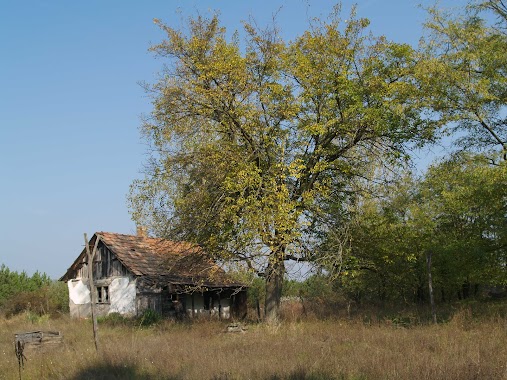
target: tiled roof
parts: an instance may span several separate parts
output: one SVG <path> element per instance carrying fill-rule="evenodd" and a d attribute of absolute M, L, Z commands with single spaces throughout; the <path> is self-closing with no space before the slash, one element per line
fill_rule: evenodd
<path fill-rule="evenodd" d="M 140 277 L 151 283 L 162 282 L 187 285 L 220 286 L 229 287 L 242 285 L 236 283 L 217 265 L 210 259 L 200 247 L 186 242 L 176 242 L 164 239 L 105 232 L 97 232 L 90 240 L 90 247 L 94 242 L 97 235 L 101 240 L 126 268 L 131 271 L 133 275 Z"/>

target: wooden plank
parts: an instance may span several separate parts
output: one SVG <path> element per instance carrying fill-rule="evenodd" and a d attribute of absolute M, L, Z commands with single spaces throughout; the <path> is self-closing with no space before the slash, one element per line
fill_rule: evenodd
<path fill-rule="evenodd" d="M 63 335 L 58 331 L 34 331 L 30 332 L 21 332 L 15 334 L 15 338 L 16 346 L 19 342 L 23 345 L 27 347 L 31 346 L 35 347 L 37 346 L 57 344 L 61 343 L 63 340 Z"/>

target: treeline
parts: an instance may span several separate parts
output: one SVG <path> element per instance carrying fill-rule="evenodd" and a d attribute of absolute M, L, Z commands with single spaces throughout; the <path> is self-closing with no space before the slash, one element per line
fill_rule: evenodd
<path fill-rule="evenodd" d="M 0 313 L 8 317 L 22 312 L 27 311 L 40 315 L 49 314 L 54 315 L 68 312 L 68 296 L 66 284 L 61 282 L 51 280 L 47 274 L 36 271 L 31 277 L 25 272 L 10 271 L 3 263 L 0 268 Z"/>
<path fill-rule="evenodd" d="M 335 273 L 341 288 L 353 299 L 358 302 L 394 301 L 408 303 L 428 302 L 430 284 L 437 302 L 445 302 L 475 297 L 499 297 L 504 295 L 507 278 L 507 167 L 505 161 L 492 166 L 489 157 L 479 154 L 461 153 L 430 167 L 425 175 L 419 178 L 407 173 L 372 190 L 375 196 L 367 194 L 357 198 L 337 219 L 335 226 L 328 231 L 325 241 L 320 248 L 320 258 L 330 273 Z M 337 245 L 342 246 L 341 259 L 336 262 Z"/>

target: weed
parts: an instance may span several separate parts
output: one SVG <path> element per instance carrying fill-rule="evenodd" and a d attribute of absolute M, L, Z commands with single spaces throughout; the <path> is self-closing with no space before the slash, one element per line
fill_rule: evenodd
<path fill-rule="evenodd" d="M 118 313 L 111 313 L 105 316 L 101 316 L 97 317 L 97 319 L 98 323 L 102 324 L 106 324 L 110 326 L 124 326 L 131 325 L 132 323 L 132 319 L 130 318 L 125 317 Z"/>

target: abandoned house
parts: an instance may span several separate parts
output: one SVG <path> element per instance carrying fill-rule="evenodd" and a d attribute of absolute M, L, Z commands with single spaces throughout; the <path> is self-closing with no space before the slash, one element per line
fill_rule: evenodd
<path fill-rule="evenodd" d="M 246 288 L 243 284 L 236 282 L 221 268 L 206 256 L 202 249 L 192 244 L 148 237 L 139 228 L 137 236 L 103 232 L 95 232 L 89 243 L 91 251 L 99 238 L 95 256 L 93 260 L 93 281 L 96 294 L 96 314 L 102 316 L 112 313 L 117 313 L 127 316 L 139 316 L 149 308 L 167 317 L 181 318 L 204 315 L 227 319 L 232 318 L 243 318 L 246 314 Z M 86 249 L 85 248 L 60 280 L 68 283 L 70 312 L 72 317 L 88 317 L 91 313 L 91 297 L 88 272 L 89 266 Z"/>

